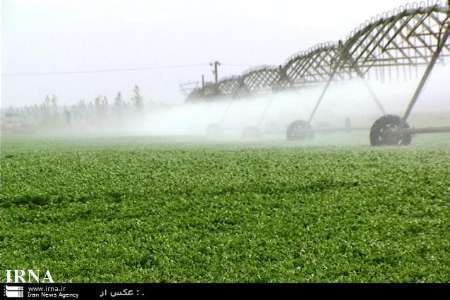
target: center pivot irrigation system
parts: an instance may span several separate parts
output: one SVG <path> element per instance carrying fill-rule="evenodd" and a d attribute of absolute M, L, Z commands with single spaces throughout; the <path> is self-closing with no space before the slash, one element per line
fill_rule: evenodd
<path fill-rule="evenodd" d="M 189 103 L 220 101 L 231 99 L 225 113 L 226 114 L 234 100 L 254 96 L 304 88 L 323 84 L 323 89 L 308 120 L 295 120 L 288 126 L 286 134 L 288 140 L 301 140 L 312 137 L 317 130 L 312 129 L 311 123 L 330 86 L 333 82 L 357 78 L 362 82 L 380 111 L 381 116 L 370 129 L 370 141 L 373 146 L 392 145 L 410 145 L 413 135 L 429 133 L 450 132 L 450 127 L 424 128 L 410 128 L 407 121 L 435 65 L 450 56 L 450 0 L 446 5 L 433 1 L 424 2 L 403 6 L 398 9 L 372 19 L 355 30 L 343 41 L 320 44 L 306 51 L 292 56 L 282 67 L 265 66 L 252 69 L 239 76 L 229 77 L 213 83 L 204 84 L 201 88 L 194 89 L 187 99 Z M 417 75 L 420 80 L 403 116 L 387 114 L 380 100 L 368 82 L 369 78 L 384 82 L 393 78 L 402 79 L 410 78 Z M 219 133 L 221 129 L 220 124 L 213 124 L 207 129 L 211 133 Z M 244 134 L 257 134 L 258 126 L 244 129 Z M 349 120 L 345 129 L 330 129 L 335 131 L 348 130 Z M 425 68 L 423 74 L 417 70 L 421 67 Z M 265 115 L 269 105 L 263 110 Z"/>

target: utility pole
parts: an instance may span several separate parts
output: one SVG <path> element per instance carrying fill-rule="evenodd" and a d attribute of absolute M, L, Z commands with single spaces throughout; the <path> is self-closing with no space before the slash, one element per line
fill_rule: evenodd
<path fill-rule="evenodd" d="M 202 74 L 201 87 L 204 88 L 205 86 L 205 78 L 204 74 Z"/>
<path fill-rule="evenodd" d="M 222 65 L 221 64 L 219 61 L 215 61 L 209 64 L 212 66 L 213 66 L 213 73 L 215 80 L 215 84 L 219 83 L 218 82 L 218 66 Z"/>

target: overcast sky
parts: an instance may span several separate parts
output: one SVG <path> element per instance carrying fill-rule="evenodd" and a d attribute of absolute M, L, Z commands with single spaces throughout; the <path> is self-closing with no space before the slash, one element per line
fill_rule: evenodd
<path fill-rule="evenodd" d="M 2 0 L 2 106 L 42 103 L 46 94 L 56 94 L 62 104 L 74 104 L 83 98 L 89 100 L 100 94 L 113 98 L 119 90 L 128 98 L 135 83 L 140 86 L 146 99 L 169 103 L 183 102 L 184 98 L 179 88 L 179 84 L 190 81 L 199 81 L 202 74 L 212 81 L 210 61 L 221 60 L 220 76 L 237 74 L 249 67 L 265 64 L 282 64 L 288 56 L 321 42 L 342 39 L 361 23 L 370 18 L 412 1 L 394 0 L 365 1 L 361 0 L 307 0 L 86 0 Z M 35 76 L 11 76 L 15 73 L 39 73 L 133 68 L 160 67 L 156 69 L 141 71 Z"/>

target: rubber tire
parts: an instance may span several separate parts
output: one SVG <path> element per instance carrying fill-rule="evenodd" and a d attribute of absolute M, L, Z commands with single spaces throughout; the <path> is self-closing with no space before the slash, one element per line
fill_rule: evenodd
<path fill-rule="evenodd" d="M 307 139 L 310 139 L 314 137 L 314 135 L 311 124 L 305 121 L 299 120 L 292 122 L 288 127 L 286 135 L 288 141 L 299 141 Z"/>
<path fill-rule="evenodd" d="M 412 135 L 408 133 L 402 135 L 397 139 L 390 139 L 385 136 L 384 131 L 391 128 L 408 129 L 409 125 L 400 117 L 396 115 L 386 115 L 376 120 L 376 121 L 371 128 L 370 133 L 370 141 L 372 146 L 406 146 L 411 144 L 412 139 Z"/>

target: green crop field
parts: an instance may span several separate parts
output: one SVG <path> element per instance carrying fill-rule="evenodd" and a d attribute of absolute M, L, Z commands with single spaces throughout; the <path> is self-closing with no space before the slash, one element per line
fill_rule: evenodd
<path fill-rule="evenodd" d="M 448 135 L 439 135 L 434 146 L 428 146 L 425 139 L 408 148 L 388 148 L 374 149 L 367 146 L 349 145 L 345 147 L 255 144 L 187 144 L 183 141 L 168 143 L 156 138 L 2 138 L 0 210 L 0 270 L 13 269 L 49 270 L 56 282 L 408 282 L 450 282 L 450 144 Z"/>

